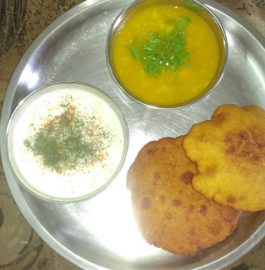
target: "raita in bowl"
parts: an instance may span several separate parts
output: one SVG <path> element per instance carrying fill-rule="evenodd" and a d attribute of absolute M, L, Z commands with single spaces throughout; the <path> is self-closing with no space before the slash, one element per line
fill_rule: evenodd
<path fill-rule="evenodd" d="M 22 101 L 11 116 L 7 131 L 7 141 L 9 162 L 17 178 L 18 182 L 28 190 L 41 198 L 54 201 L 75 201 L 84 199 L 95 194 L 102 189 L 115 178 L 122 166 L 127 150 L 128 138 L 126 121 L 117 107 L 107 95 L 91 86 L 74 83 L 58 83 L 43 88 L 32 93 Z"/>

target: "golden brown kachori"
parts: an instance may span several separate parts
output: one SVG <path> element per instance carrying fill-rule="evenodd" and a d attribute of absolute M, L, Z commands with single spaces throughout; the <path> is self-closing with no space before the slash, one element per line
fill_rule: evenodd
<path fill-rule="evenodd" d="M 194 125 L 185 137 L 183 143 L 184 148 L 188 157 L 197 164 L 198 174 L 193 177 L 192 185 L 195 189 L 208 198 L 224 205 L 243 210 L 250 211 L 257 211 L 265 209 L 265 111 L 255 105 L 243 107 L 231 104 L 226 104 L 219 107 L 214 113 L 211 119 Z"/>
<path fill-rule="evenodd" d="M 132 204 L 136 219 L 144 239 L 149 243 L 166 250 L 178 254 L 192 254 L 215 244 L 225 239 L 235 230 L 239 218 L 240 212 L 216 203 L 206 198 L 194 190 L 191 184 L 193 175 L 197 173 L 195 164 L 188 159 L 182 146 L 183 136 L 176 138 L 165 138 L 146 144 L 139 152 L 135 160 L 128 171 L 127 180 L 127 186 L 131 190 Z"/>

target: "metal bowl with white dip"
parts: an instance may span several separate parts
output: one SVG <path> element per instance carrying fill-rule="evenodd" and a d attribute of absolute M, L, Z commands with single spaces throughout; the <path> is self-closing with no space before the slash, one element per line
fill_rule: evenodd
<path fill-rule="evenodd" d="M 127 142 L 127 134 L 126 123 L 121 113 L 109 97 L 91 86 L 74 83 L 58 83 L 43 88 L 32 93 L 22 101 L 11 116 L 7 132 L 8 155 L 10 164 L 20 184 L 36 195 L 52 201 L 74 201 L 84 199 L 95 194 L 108 184 L 116 175 L 121 167 L 126 154 Z"/>

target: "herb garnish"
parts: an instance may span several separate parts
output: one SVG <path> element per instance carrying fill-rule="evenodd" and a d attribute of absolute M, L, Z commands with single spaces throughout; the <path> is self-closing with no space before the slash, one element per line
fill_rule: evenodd
<path fill-rule="evenodd" d="M 190 19 L 187 17 L 180 17 L 178 21 L 174 19 L 166 21 L 167 24 L 172 25 L 173 29 L 169 32 L 162 35 L 155 32 L 149 32 L 147 39 L 144 43 L 138 42 L 135 40 L 130 47 L 130 50 L 133 57 L 138 60 L 142 63 L 146 72 L 153 75 L 161 72 L 165 70 L 177 71 L 182 65 L 187 63 L 190 59 L 190 53 L 185 49 L 186 44 L 186 40 L 184 31 L 190 22 Z"/>
<path fill-rule="evenodd" d="M 95 115 L 83 115 L 78 111 L 76 107 L 72 102 L 71 98 L 68 97 L 68 99 L 60 105 L 63 110 L 62 114 L 47 118 L 39 128 L 35 130 L 34 134 L 29 138 L 24 141 L 24 145 L 33 152 L 35 156 L 39 157 L 45 167 L 56 171 L 59 173 L 80 168 L 86 167 L 93 164 L 98 161 L 103 161 L 106 157 L 106 148 L 111 144 L 111 133 L 107 130 L 100 126 L 99 119 L 97 119 Z"/>

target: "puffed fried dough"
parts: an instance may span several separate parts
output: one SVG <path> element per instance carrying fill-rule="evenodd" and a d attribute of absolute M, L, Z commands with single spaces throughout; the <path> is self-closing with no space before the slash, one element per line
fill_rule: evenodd
<path fill-rule="evenodd" d="M 133 210 L 144 239 L 151 244 L 171 252 L 178 254 L 192 254 L 217 243 L 223 240 L 231 234 L 236 227 L 239 216 L 239 212 L 230 208 L 222 206 L 206 198 L 197 192 L 192 188 L 191 181 L 193 176 L 196 172 L 196 166 L 186 156 L 182 146 L 183 137 L 175 138 L 165 138 L 158 141 L 150 142 L 142 148 L 128 172 L 127 185 L 131 191 Z"/>
<path fill-rule="evenodd" d="M 198 174 L 193 177 L 192 186 L 198 191 L 208 198 L 224 205 L 243 210 L 250 211 L 257 211 L 265 209 L 265 111 L 255 106 L 241 107 L 229 104 L 220 106 L 215 112 L 210 120 L 200 123 L 194 125 L 184 139 L 183 145 L 187 155 L 192 161 L 197 163 L 198 167 Z"/>

